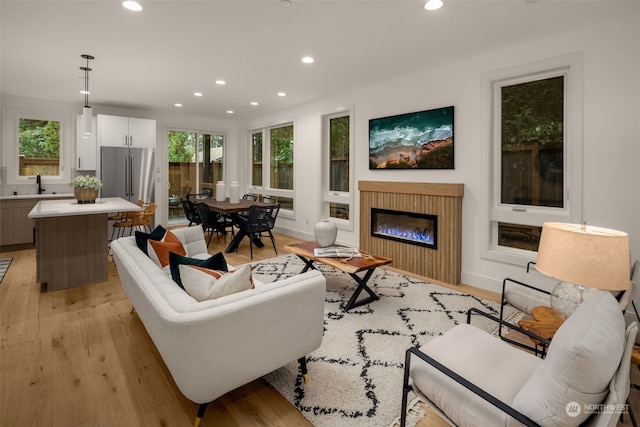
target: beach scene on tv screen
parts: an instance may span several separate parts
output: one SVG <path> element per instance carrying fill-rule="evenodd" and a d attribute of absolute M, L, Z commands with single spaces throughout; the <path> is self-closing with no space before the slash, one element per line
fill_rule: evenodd
<path fill-rule="evenodd" d="M 454 169 L 453 132 L 454 107 L 441 108 L 374 119 L 369 120 L 369 169 Z"/>

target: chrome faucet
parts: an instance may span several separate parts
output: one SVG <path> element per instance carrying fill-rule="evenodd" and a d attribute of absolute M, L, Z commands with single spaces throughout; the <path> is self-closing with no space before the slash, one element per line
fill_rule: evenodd
<path fill-rule="evenodd" d="M 39 172 L 36 176 L 36 181 L 38 185 L 38 194 L 42 194 L 45 190 L 46 191 L 41 185 L 41 177 Z"/>

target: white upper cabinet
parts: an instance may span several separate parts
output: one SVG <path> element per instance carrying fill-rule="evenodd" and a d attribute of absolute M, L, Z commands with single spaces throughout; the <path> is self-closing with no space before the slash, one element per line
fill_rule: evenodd
<path fill-rule="evenodd" d="M 85 138 L 81 129 L 81 116 L 76 116 L 76 161 L 75 168 L 78 170 L 89 170 L 93 171 L 97 169 L 97 157 L 96 128 L 96 117 L 92 118 L 92 133 Z"/>
<path fill-rule="evenodd" d="M 132 147 L 143 148 L 155 148 L 155 142 L 156 124 L 155 120 L 106 115 L 98 115 L 98 141 L 100 146 Z"/>

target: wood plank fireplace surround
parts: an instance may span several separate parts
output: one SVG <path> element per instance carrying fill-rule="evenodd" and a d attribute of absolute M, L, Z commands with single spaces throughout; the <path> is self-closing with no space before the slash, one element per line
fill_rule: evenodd
<path fill-rule="evenodd" d="M 360 201 L 360 247 L 363 251 L 393 259 L 392 267 L 451 284 L 461 284 L 461 242 L 462 220 L 462 198 L 464 194 L 464 184 L 366 181 L 359 181 Z M 395 213 L 395 211 L 406 212 L 405 217 L 416 217 L 426 213 L 428 218 L 433 218 L 434 230 L 429 230 L 430 240 L 432 234 L 435 239 L 435 245 L 408 243 L 401 239 L 385 238 L 375 235 L 372 226 L 372 210 Z"/>

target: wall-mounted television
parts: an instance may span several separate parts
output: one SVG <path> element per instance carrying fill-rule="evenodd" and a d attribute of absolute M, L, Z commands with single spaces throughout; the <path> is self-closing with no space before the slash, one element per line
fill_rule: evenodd
<path fill-rule="evenodd" d="M 454 169 L 454 106 L 371 119 L 369 121 L 369 169 Z"/>

